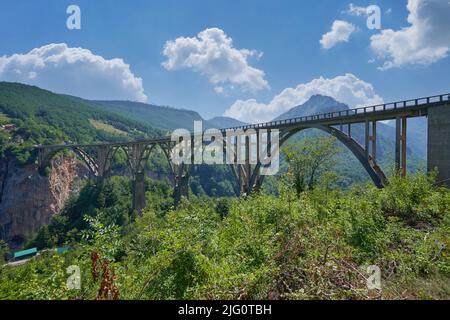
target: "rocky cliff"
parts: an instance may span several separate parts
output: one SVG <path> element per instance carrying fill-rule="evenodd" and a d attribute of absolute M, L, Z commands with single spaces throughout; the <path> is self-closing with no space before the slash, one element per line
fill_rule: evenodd
<path fill-rule="evenodd" d="M 23 167 L 18 167 L 13 160 L 0 159 L 0 239 L 6 240 L 14 246 L 20 244 L 28 234 L 35 232 L 43 225 L 49 223 L 53 215 L 58 214 L 63 207 L 65 202 L 73 192 L 76 192 L 76 179 L 78 171 L 80 167 L 73 158 L 58 158 L 53 161 L 51 172 L 48 177 L 39 174 L 37 166 L 33 164 Z"/>

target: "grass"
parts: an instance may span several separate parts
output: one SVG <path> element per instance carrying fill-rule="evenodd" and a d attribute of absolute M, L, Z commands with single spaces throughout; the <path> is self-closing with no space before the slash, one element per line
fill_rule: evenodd
<path fill-rule="evenodd" d="M 111 134 L 119 135 L 123 135 L 127 136 L 129 134 L 128 133 L 122 130 L 116 128 L 109 124 L 99 121 L 93 119 L 89 119 L 89 121 L 96 129 L 104 131 Z"/>

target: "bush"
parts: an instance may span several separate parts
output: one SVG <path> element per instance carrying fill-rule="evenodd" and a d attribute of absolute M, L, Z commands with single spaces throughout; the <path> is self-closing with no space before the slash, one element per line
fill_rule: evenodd
<path fill-rule="evenodd" d="M 368 185 L 361 185 L 344 192 L 320 184 L 298 196 L 296 190 L 281 188 L 278 197 L 261 194 L 235 200 L 214 202 L 208 198 L 192 198 L 162 215 L 151 205 L 134 221 L 128 221 L 126 226 L 120 226 L 107 216 L 111 211 L 107 204 L 117 204 L 120 194 L 102 186 L 93 197 L 102 210 L 92 209 L 90 217 L 85 218 L 85 237 L 74 246 L 75 250 L 63 256 L 45 255 L 15 269 L 0 269 L 0 298 L 67 298 L 94 299 L 98 292 L 98 283 L 91 280 L 91 252 L 96 251 L 102 259 L 109 259 L 111 272 L 115 274 L 120 297 L 126 299 L 390 299 L 428 298 L 448 299 L 450 290 L 450 265 L 449 252 L 450 216 L 447 203 L 450 190 L 433 186 L 429 178 L 419 175 L 406 179 L 392 179 L 387 190 L 379 190 Z M 70 264 L 80 265 L 84 276 L 82 293 L 65 290 L 64 268 Z M 366 283 L 369 265 L 379 266 L 382 278 L 382 290 L 368 290 Z M 44 243 L 65 229 L 55 227 L 70 224 L 70 218 L 66 222 L 61 220 L 48 229 L 49 238 L 44 231 L 40 237 Z"/>
<path fill-rule="evenodd" d="M 450 212 L 450 197 L 447 189 L 441 188 L 434 186 L 435 175 L 427 175 L 424 173 L 417 174 L 408 176 L 407 178 L 403 178 L 396 176 L 391 177 L 390 183 L 383 191 L 381 195 L 381 203 L 383 211 L 388 215 L 393 216 L 398 216 L 407 223 L 413 226 L 417 226 L 421 224 L 437 224 L 444 216 Z"/>

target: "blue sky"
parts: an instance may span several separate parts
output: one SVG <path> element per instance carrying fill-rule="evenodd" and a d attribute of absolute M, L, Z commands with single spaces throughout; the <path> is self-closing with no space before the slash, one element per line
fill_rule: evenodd
<path fill-rule="evenodd" d="M 317 84 L 311 82 L 322 77 L 326 80 L 350 74 L 359 81 L 372 86 L 366 96 L 348 98 L 348 94 L 339 100 L 351 104 L 362 104 L 380 100 L 388 101 L 450 92 L 450 60 L 447 56 L 450 38 L 442 37 L 433 42 L 424 39 L 448 29 L 448 24 L 427 26 L 419 20 L 425 15 L 439 14 L 435 8 L 445 5 L 443 0 L 409 0 L 417 3 L 436 2 L 436 6 L 429 5 L 430 10 L 416 9 L 408 11 L 407 1 L 333 1 L 327 0 L 305 1 L 220 0 L 110 1 L 103 0 L 75 1 L 48 0 L 32 1 L 20 0 L 10 1 L 0 0 L 0 54 L 3 58 L 4 70 L 0 59 L 0 80 L 22 80 L 13 71 L 23 66 L 19 60 L 11 60 L 13 54 L 25 54 L 49 44 L 65 44 L 70 48 L 83 48 L 107 60 L 118 58 L 130 66 L 131 79 L 141 78 L 142 90 L 138 81 L 124 91 L 124 98 L 145 97 L 151 103 L 195 110 L 207 118 L 225 113 L 249 121 L 254 111 L 255 120 L 264 120 L 285 110 L 274 98 L 287 88 L 295 88 L 302 84 L 315 87 L 307 92 L 315 93 Z M 211 28 L 221 30 L 226 38 L 232 40 L 232 48 L 239 50 L 247 49 L 254 52 L 245 57 L 244 73 L 250 70 L 264 72 L 258 77 L 268 85 L 248 90 L 251 80 L 239 84 L 241 71 L 233 71 L 233 81 L 217 71 L 229 74 L 228 66 L 209 65 L 207 61 L 193 67 L 182 61 L 172 69 L 162 66 L 169 58 L 164 52 L 166 42 L 182 37 L 195 38 L 201 32 Z M 117 76 L 109 74 L 97 79 L 89 71 L 85 82 L 91 88 L 85 88 L 80 84 L 71 86 L 71 71 L 68 66 L 56 75 L 56 69 L 46 75 L 41 74 L 42 68 L 26 66 L 27 82 L 52 90 L 103 99 L 120 92 L 118 80 L 108 88 L 108 79 Z M 336 20 L 344 21 L 355 28 L 348 41 L 339 42 L 331 48 L 325 50 L 319 42 Z M 350 3 L 360 7 L 377 4 L 381 9 L 382 30 L 367 30 L 365 16 L 347 13 Z M 66 25 L 66 8 L 73 3 L 81 8 L 81 30 L 67 30 Z M 411 40 L 412 59 L 391 43 L 405 38 Z M 407 19 L 410 13 L 417 15 L 416 29 L 402 35 L 401 28 L 411 26 Z M 392 29 L 394 33 L 378 39 L 378 53 L 371 38 L 386 29 Z M 417 50 L 412 37 L 421 32 L 425 35 L 417 40 L 421 47 L 430 47 L 426 54 Z M 310 94 L 296 91 L 297 97 L 287 103 L 302 102 Z M 382 70 L 378 69 L 386 62 L 395 61 L 395 66 Z M 54 85 L 48 77 L 58 77 L 58 84 Z M 331 89 L 339 99 L 344 93 Z M 182 54 L 187 48 L 183 47 L 173 54 Z M 97 81 L 101 95 L 95 96 Z M 328 85 L 319 84 L 321 93 Z M 240 100 L 240 107 L 230 108 Z M 77 70 L 77 76 L 82 78 L 84 74 Z M 216 77 L 223 80 L 213 83 Z M 381 59 L 380 51 L 386 55 Z M 119 66 L 118 71 L 127 67 Z M 264 108 L 272 108 L 269 113 Z"/>

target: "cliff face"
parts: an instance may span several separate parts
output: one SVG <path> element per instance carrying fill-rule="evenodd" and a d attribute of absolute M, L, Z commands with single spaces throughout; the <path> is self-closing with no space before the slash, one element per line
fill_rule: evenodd
<path fill-rule="evenodd" d="M 9 242 L 13 245 L 21 243 L 26 235 L 37 230 L 42 226 L 49 223 L 53 215 L 58 214 L 63 207 L 65 202 L 74 190 L 77 173 L 77 165 L 75 160 L 71 158 L 58 158 L 53 161 L 51 173 L 49 177 L 41 176 L 36 165 L 29 165 L 21 168 L 17 167 L 13 161 L 9 161 L 5 159 L 0 159 L 0 238 Z"/>

